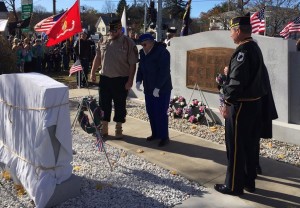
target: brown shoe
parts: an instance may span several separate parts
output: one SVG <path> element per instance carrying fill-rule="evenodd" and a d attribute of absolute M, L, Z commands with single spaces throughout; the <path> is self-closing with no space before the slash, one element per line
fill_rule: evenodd
<path fill-rule="evenodd" d="M 118 139 L 123 139 L 123 136 L 122 131 L 123 133 L 122 127 L 122 123 L 121 122 L 117 122 L 116 124 L 115 131 L 115 138 Z"/>
<path fill-rule="evenodd" d="M 101 124 L 100 131 L 101 135 L 105 137 L 108 136 L 108 122 L 106 121 L 102 121 Z"/>

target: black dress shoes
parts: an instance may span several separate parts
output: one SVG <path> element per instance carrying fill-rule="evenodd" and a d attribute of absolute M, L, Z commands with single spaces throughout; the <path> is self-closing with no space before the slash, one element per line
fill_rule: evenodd
<path fill-rule="evenodd" d="M 250 180 L 252 181 L 246 181 L 244 186 L 244 190 L 248 191 L 246 192 L 254 193 L 256 189 L 255 186 L 255 180 Z"/>
<path fill-rule="evenodd" d="M 215 184 L 214 189 L 219 192 L 225 194 L 236 196 L 243 195 L 243 190 L 239 191 L 233 191 L 230 189 L 224 184 Z"/>
<path fill-rule="evenodd" d="M 256 189 L 255 188 L 255 187 L 250 186 L 246 186 L 245 185 L 244 190 L 248 191 L 246 192 L 254 193 Z"/>
<path fill-rule="evenodd" d="M 146 141 L 152 141 L 158 139 L 152 136 L 150 136 L 146 138 Z"/>
<path fill-rule="evenodd" d="M 256 168 L 256 173 L 260 175 L 262 175 L 262 169 L 260 165 L 259 164 Z"/>
<path fill-rule="evenodd" d="M 164 139 L 160 141 L 158 145 L 158 147 L 162 147 L 168 144 L 170 141 L 169 139 Z"/>

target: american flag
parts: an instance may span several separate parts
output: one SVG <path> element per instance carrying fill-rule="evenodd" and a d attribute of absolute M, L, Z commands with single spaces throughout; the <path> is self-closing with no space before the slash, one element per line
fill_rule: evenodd
<path fill-rule="evenodd" d="M 81 63 L 79 59 L 76 60 L 76 61 L 72 66 L 69 71 L 69 76 L 70 76 L 74 73 L 80 71 L 84 70 L 83 69 L 81 65 Z"/>
<path fill-rule="evenodd" d="M 51 28 L 56 22 L 56 21 L 60 19 L 60 17 L 66 12 L 62 12 L 62 13 L 48 17 L 49 18 L 44 19 L 38 23 L 34 26 L 34 30 L 37 32 L 46 32 L 51 29 Z"/>
<path fill-rule="evenodd" d="M 289 37 L 290 33 L 295 32 L 300 32 L 300 16 L 296 18 L 293 21 L 288 23 L 280 33 L 280 36 L 284 37 L 286 39 Z"/>
<path fill-rule="evenodd" d="M 256 12 L 252 15 L 251 14 L 250 20 L 252 27 L 252 33 L 258 34 L 264 32 L 265 30 L 265 7 L 263 7 L 260 11 Z"/>

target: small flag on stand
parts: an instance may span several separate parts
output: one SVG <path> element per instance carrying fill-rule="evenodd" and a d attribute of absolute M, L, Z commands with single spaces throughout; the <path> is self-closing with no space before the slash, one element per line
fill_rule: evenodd
<path fill-rule="evenodd" d="M 79 59 L 77 59 L 75 63 L 74 63 L 70 69 L 69 74 L 70 77 L 73 73 L 80 71 L 84 70 L 83 69 L 81 65 L 81 63 Z"/>
<path fill-rule="evenodd" d="M 259 34 L 259 33 L 263 33 L 265 30 L 265 7 L 263 7 L 260 11 L 256 12 L 252 15 L 251 14 L 250 20 L 252 27 L 252 33 Z"/>

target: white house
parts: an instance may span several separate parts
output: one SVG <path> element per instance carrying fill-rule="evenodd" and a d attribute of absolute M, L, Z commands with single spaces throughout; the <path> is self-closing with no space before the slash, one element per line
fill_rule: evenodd
<path fill-rule="evenodd" d="M 116 16 L 114 13 L 109 13 L 111 14 L 104 14 L 100 15 L 100 16 L 97 22 L 96 23 L 95 28 L 96 26 L 96 33 L 101 34 L 101 36 L 104 35 L 108 34 L 109 30 L 109 22 L 110 22 L 117 17 Z"/>

